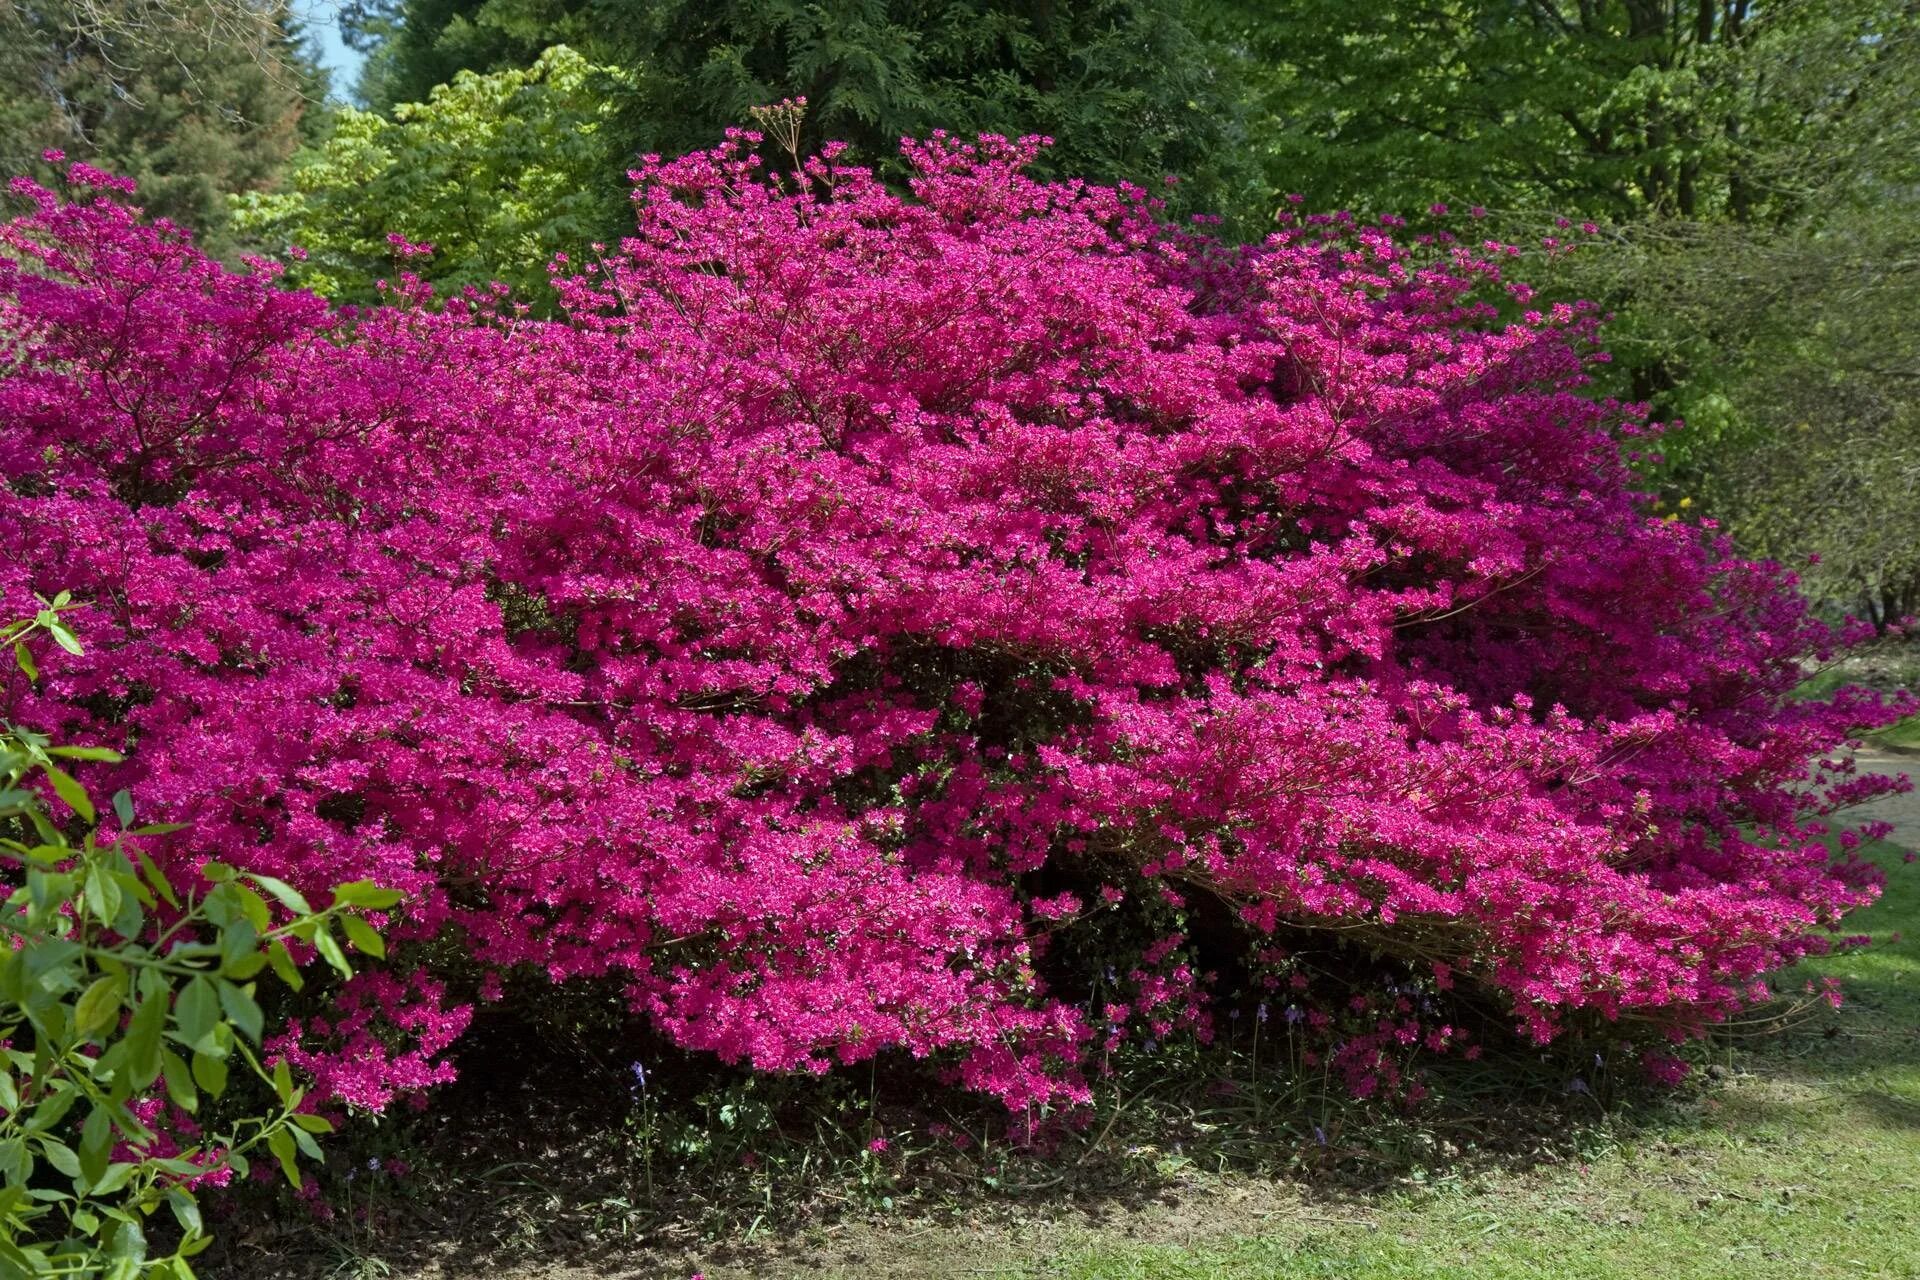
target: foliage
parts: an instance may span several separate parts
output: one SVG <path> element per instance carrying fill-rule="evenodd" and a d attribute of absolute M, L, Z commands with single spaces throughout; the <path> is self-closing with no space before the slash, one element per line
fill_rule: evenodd
<path fill-rule="evenodd" d="M 445 1076 L 434 1056 L 465 1023 L 441 979 L 478 965 L 483 998 L 505 981 L 611 980 L 662 1036 L 762 1071 L 817 1071 L 902 1050 L 1017 1108 L 1085 1097 L 1084 1072 L 1118 1044 L 1212 1031 L 1214 1011 L 1280 985 L 1301 1019 L 1336 1018 L 1294 949 L 1346 947 L 1350 969 L 1395 964 L 1432 1008 L 1384 997 L 1325 1062 L 1357 1094 L 1415 1093 L 1394 1066 L 1400 1046 L 1449 1047 L 1448 990 L 1484 991 L 1534 1040 L 1608 1022 L 1660 1071 L 1659 1046 L 1761 997 L 1766 972 L 1814 951 L 1873 890 L 1872 870 L 1827 851 L 1825 814 L 1886 786 L 1817 758 L 1909 708 L 1857 689 L 1795 702 L 1801 657 L 1840 644 L 1771 568 L 1731 558 L 1725 542 L 1643 512 L 1617 450 L 1644 429 L 1619 406 L 1584 397 L 1591 314 L 1574 306 L 1491 325 L 1499 261 L 1332 218 L 1303 221 L 1261 247 L 1233 251 L 1163 223 L 1142 194 L 1025 177 L 1038 142 L 909 143 L 912 199 L 827 154 L 775 175 L 738 132 L 719 149 L 639 169 L 636 233 L 595 270 L 559 285 L 566 320 L 541 323 L 402 284 L 397 305 L 349 315 L 277 285 L 264 265 L 233 275 L 108 201 L 66 202 L 28 183 L 0 288 L 9 351 L 1 513 L 35 534 L 0 578 L 9 599 L 64 575 L 105 610 L 105 655 L 22 695 L 35 720 L 141 740 L 125 776 L 227 864 L 305 885 L 371 878 L 409 895 L 393 938 L 435 968 L 358 993 L 298 1036 L 330 1092 L 370 1108 Z"/>
<path fill-rule="evenodd" d="M 1885 60 L 1882 44 L 1912 19 L 1909 0 L 1799 0 L 1759 7 L 1743 0 L 1672 4 L 1635 0 L 1445 0 L 1438 4 L 1357 6 L 1330 0 L 1245 4 L 1222 0 L 1215 13 L 1262 94 L 1269 173 L 1314 204 L 1409 214 L 1438 200 L 1508 210 L 1545 210 L 1622 222 L 1653 215 L 1755 222 L 1795 209 L 1821 179 L 1813 162 L 1867 135 L 1851 127 Z"/>
<path fill-rule="evenodd" d="M 314 109 L 325 92 L 325 78 L 302 45 L 285 3 L 226 0 L 0 0 L 0 173 L 28 172 L 44 149 L 55 148 L 138 179 L 148 210 L 212 237 L 209 245 L 224 253 L 235 246 L 224 233 L 226 197 L 231 192 L 265 189 L 321 117 Z"/>
<path fill-rule="evenodd" d="M 235 200 L 234 228 L 263 242 L 297 245 L 303 252 L 291 265 L 291 280 L 339 301 L 371 301 L 376 279 L 390 273 L 395 254 L 391 236 L 432 248 L 431 262 L 414 268 L 443 288 L 485 287 L 498 277 L 528 299 L 546 298 L 546 264 L 557 251 L 585 246 L 613 223 L 623 162 L 606 137 L 612 106 L 605 90 L 622 85 L 620 72 L 591 66 L 578 53 L 559 45 L 543 53 L 531 68 L 480 75 L 463 71 L 420 103 L 395 107 L 392 119 L 347 107 L 338 113 L 327 141 L 292 167 L 285 189 L 244 195 Z"/>
<path fill-rule="evenodd" d="M 1280 5 L 1218 5 L 1221 37 L 1243 52 L 1243 78 L 1262 87 L 1260 139 L 1273 180 L 1316 203 L 1405 213 L 1438 202 L 1483 206 L 1496 233 L 1524 241 L 1558 235 L 1553 219 L 1602 223 L 1596 244 L 1538 269 L 1546 297 L 1595 297 L 1616 313 L 1605 340 L 1616 361 L 1600 384 L 1688 425 L 1664 440 L 1650 477 L 1668 500 L 1719 516 L 1744 550 L 1806 567 L 1807 586 L 1824 606 L 1856 608 L 1883 625 L 1920 604 L 1920 570 L 1907 537 L 1912 389 L 1920 351 L 1907 321 L 1920 219 L 1913 157 L 1920 154 L 1912 103 L 1920 89 L 1920 10 L 1909 0 L 1792 0 L 1784 4 L 1500 3 L 1364 6 L 1290 0 Z"/>
<path fill-rule="evenodd" d="M 376 108 L 420 99 L 460 71 L 525 67 L 550 43 L 567 43 L 595 62 L 627 68 L 633 78 L 621 98 L 618 153 L 677 153 L 703 145 L 754 107 L 796 96 L 810 104 L 802 145 L 810 150 L 828 137 L 846 140 L 854 156 L 900 180 L 910 175 L 897 161 L 898 139 L 946 128 L 967 137 L 977 132 L 1052 135 L 1057 146 L 1036 163 L 1044 173 L 1104 182 L 1181 175 L 1184 205 L 1202 213 L 1251 210 L 1264 222 L 1258 175 L 1247 164 L 1241 88 L 1203 31 L 1204 6 L 1196 0 L 1095 0 L 1039 5 L 1016 0 L 671 0 L 639 5 L 590 0 L 408 0 L 359 6 L 359 23 L 373 49 L 362 92 Z"/>
<path fill-rule="evenodd" d="M 382 955 L 380 935 L 351 908 L 390 909 L 399 896 L 365 882 L 336 886 L 333 905 L 317 913 L 287 884 L 206 861 L 194 873 L 167 875 L 148 852 L 147 843 L 178 828 L 136 822 L 129 792 L 114 793 L 109 824 L 69 762 L 119 763 L 121 753 L 105 747 L 53 745 L 45 736 L 9 723 L 0 727 L 0 854 L 10 892 L 0 916 L 0 1177 L 0 1264 L 18 1276 L 191 1277 L 190 1258 L 211 1244 L 193 1190 L 248 1173 L 250 1152 L 268 1151 L 298 1188 L 297 1153 L 320 1159 L 313 1135 L 331 1132 L 333 1123 L 312 1111 L 285 1058 L 262 1057 L 266 1025 L 257 980 L 268 969 L 294 990 L 303 984 L 292 948 L 320 954 L 345 976 L 352 974 L 335 927 L 363 952 Z M 42 678 L 30 644 L 43 631 L 76 658 L 84 651 L 62 616 L 77 608 L 64 592 L 0 633 L 28 682 Z M 273 1092 L 271 1104 L 245 1103 L 239 1115 L 213 1115 L 236 1063 Z M 163 1254 L 148 1241 L 147 1220 L 165 1207 L 179 1228 L 175 1248 Z M 42 782 L 68 816 L 64 820 L 41 797 Z M 281 904 L 280 922 L 256 886 Z"/>

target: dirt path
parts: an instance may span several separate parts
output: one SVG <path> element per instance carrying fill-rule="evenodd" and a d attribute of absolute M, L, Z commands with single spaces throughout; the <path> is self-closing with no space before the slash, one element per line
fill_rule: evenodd
<path fill-rule="evenodd" d="M 594 1264 L 473 1259 L 453 1241 L 396 1265 L 345 1260 L 329 1274 L 356 1280 L 683 1280 L 696 1275 L 712 1280 L 943 1280 L 950 1276 L 1022 1274 L 1039 1259 L 1054 1257 L 1069 1245 L 1121 1249 L 1158 1244 L 1201 1249 L 1280 1230 L 1301 1234 L 1382 1230 L 1371 1219 L 1390 1210 L 1365 1204 L 1328 1208 L 1285 1181 L 1226 1176 L 1192 1188 L 1168 1188 L 1129 1206 L 1073 1205 L 1054 1213 L 1004 1213 L 958 1223 L 911 1220 L 879 1225 L 854 1220 L 748 1248 L 697 1248 L 680 1257 L 651 1253 L 636 1261 L 611 1259 Z M 1615 1183 L 1588 1184 L 1586 1167 L 1518 1174 L 1501 1184 L 1501 1195 L 1522 1197 L 1556 1213 L 1614 1214 L 1624 1223 L 1660 1201 L 1672 1176 L 1654 1162 L 1649 1172 L 1621 1173 L 1605 1163 Z M 1848 824 L 1874 818 L 1892 823 L 1894 844 L 1920 850 L 1920 791 L 1908 791 L 1848 811 Z M 1861 773 L 1920 776 L 1920 756 L 1880 752 L 1857 757 Z M 1396 1227 L 1381 1238 L 1419 1243 L 1430 1224 L 1400 1210 Z M 1779 1103 L 1765 1082 L 1725 1095 L 1729 1104 L 1755 1106 L 1754 1096 Z M 1728 1150 L 1740 1150 L 1769 1140 L 1752 1126 L 1732 1129 Z M 1685 1155 L 1689 1170 L 1717 1169 L 1717 1147 Z M 1461 1209 L 1446 1201 L 1433 1211 L 1444 1225 L 1447 1212 L 1490 1214 L 1476 1203 Z M 1862 1087 L 1850 1078 L 1843 1087 L 1824 1081 L 1820 1089 L 1836 1095 Z M 1147 1275 L 1153 1272 L 1122 1267 L 1097 1275 Z M 1733 1204 L 1761 1204 L 1751 1186 Z M 1713 1175 L 1745 1188 L 1731 1171 Z M 1168 1274 L 1199 1275 L 1199 1270 L 1186 1269 Z M 1354 1249 L 1370 1247 L 1364 1234 Z"/>

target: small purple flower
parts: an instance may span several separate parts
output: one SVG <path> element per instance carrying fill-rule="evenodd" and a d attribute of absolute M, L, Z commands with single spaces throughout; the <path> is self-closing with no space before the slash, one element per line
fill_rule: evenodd
<path fill-rule="evenodd" d="M 1325 1131 L 1322 1127 L 1316 1125 L 1314 1128 L 1314 1133 L 1317 1143 L 1323 1147 L 1327 1145 L 1327 1137 Z"/>
<path fill-rule="evenodd" d="M 1285 1021 L 1290 1024 L 1296 1024 L 1303 1020 L 1305 1016 L 1304 1012 L 1297 1006 L 1289 1005 L 1284 1012 Z"/>
<path fill-rule="evenodd" d="M 638 1088 L 645 1090 L 648 1079 L 647 1071 L 643 1063 L 639 1061 L 635 1061 L 630 1064 L 630 1070 L 636 1082 Z"/>
<path fill-rule="evenodd" d="M 1269 1017 L 1269 1011 L 1268 1004 L 1263 1001 L 1258 1005 L 1256 1013 L 1258 1021 L 1263 1024 L 1267 1022 Z"/>

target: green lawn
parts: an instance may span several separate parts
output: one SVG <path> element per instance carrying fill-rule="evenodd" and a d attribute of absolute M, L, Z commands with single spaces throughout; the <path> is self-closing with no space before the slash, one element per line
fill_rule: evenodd
<path fill-rule="evenodd" d="M 1884 858 L 1892 881 L 1883 902 L 1857 919 L 1875 947 L 1807 966 L 1808 974 L 1843 978 L 1849 1005 L 1837 1015 L 1821 1009 L 1791 1031 L 1738 1043 L 1726 1051 L 1726 1080 L 1588 1164 L 1490 1175 L 1468 1184 L 1440 1185 L 1275 1216 L 1258 1234 L 1184 1246 L 1126 1244 L 1098 1231 L 1079 1231 L 1036 1250 L 1030 1263 L 975 1274 L 1079 1280 L 1281 1280 L 1292 1277 L 1393 1278 L 1735 1278 L 1920 1277 L 1920 866 L 1907 866 L 1896 853 Z"/>

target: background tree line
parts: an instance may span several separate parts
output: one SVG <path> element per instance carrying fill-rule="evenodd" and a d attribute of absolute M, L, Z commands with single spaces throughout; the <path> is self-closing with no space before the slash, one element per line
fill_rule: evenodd
<path fill-rule="evenodd" d="M 436 245 L 429 274 L 449 288 L 505 277 L 538 306 L 544 278 L 515 265 L 618 237 L 626 221 L 624 173 L 636 155 L 701 147 L 759 103 L 806 96 L 806 146 L 833 137 L 890 173 L 899 137 L 937 129 L 1052 134 L 1048 170 L 1103 181 L 1180 176 L 1167 195 L 1176 213 L 1219 213 L 1230 236 L 1258 236 L 1289 192 L 1316 208 L 1460 221 L 1477 205 L 1486 233 L 1535 247 L 1562 222 L 1597 224 L 1579 252 L 1528 264 L 1549 296 L 1594 296 L 1613 310 L 1611 375 L 1600 388 L 1684 421 L 1647 475 L 1667 511 L 1715 515 L 1750 552 L 1804 562 L 1809 589 L 1830 605 L 1888 620 L 1920 607 L 1920 416 L 1920 110 L 1920 0 L 1440 0 L 1360 6 L 1340 0 L 395 0 L 350 0 L 344 29 L 368 58 L 350 107 L 326 100 L 326 84 L 284 0 L 0 0 L 0 151 L 14 172 L 51 144 L 140 178 L 150 207 L 205 231 L 223 251 L 303 245 L 293 276 L 345 300 L 366 300 L 392 266 L 388 232 Z"/>

